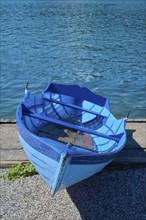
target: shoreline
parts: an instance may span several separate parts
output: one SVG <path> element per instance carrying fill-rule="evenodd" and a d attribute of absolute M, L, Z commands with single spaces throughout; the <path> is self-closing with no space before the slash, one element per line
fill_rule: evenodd
<path fill-rule="evenodd" d="M 127 140 L 126 144 L 124 148 L 115 158 L 112 163 L 112 165 L 116 165 L 115 166 L 123 164 L 145 164 L 146 166 L 146 139 L 144 138 L 145 134 L 146 126 L 146 119 L 129 119 L 126 124 Z M 22 147 L 18 137 L 16 120 L 12 120 L 8 119 L 6 120 L 0 120 L 1 148 L 1 162 L 0 167 L 3 168 L 9 167 L 15 164 L 21 164 L 28 163 L 28 159 Z"/>
<path fill-rule="evenodd" d="M 139 118 L 132 118 L 134 119 L 129 119 L 128 118 L 127 123 L 135 122 L 133 123 L 142 123 L 146 122 L 146 118 L 141 118 L 143 119 Z M 16 124 L 16 119 L 2 119 L 4 118 L 0 119 L 0 124 Z"/>

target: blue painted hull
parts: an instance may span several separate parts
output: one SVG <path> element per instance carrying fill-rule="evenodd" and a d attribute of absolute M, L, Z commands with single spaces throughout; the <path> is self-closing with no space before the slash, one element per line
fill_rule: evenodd
<path fill-rule="evenodd" d="M 80 99 L 75 97 L 71 97 L 70 86 L 65 87 L 65 91 L 63 86 L 57 87 L 58 86 L 52 88 L 52 83 L 43 93 L 34 96 L 27 92 L 23 101 L 18 107 L 16 114 L 19 138 L 26 153 L 30 161 L 48 185 L 51 191 L 52 197 L 57 191 L 70 186 L 93 175 L 103 169 L 106 165 L 110 163 L 120 150 L 124 147 L 126 140 L 125 124 L 125 119 L 118 120 L 110 113 L 108 100 L 99 96 L 92 96 L 90 101 L 91 92 L 87 90 L 80 88 L 79 89 L 81 95 Z M 64 122 L 65 119 L 72 116 L 82 123 L 83 127 L 80 131 L 89 131 L 91 138 L 92 136 L 93 150 L 86 147 L 73 145 L 69 145 L 56 139 L 56 134 L 60 128 L 60 126 L 66 126 L 77 127 L 77 125 Z M 46 101 L 45 98 L 48 99 L 48 94 L 51 99 L 53 95 L 54 104 L 52 106 L 52 100 Z M 25 109 L 30 109 L 27 113 L 23 111 L 23 104 L 28 108 Z M 53 120 L 53 116 L 56 120 L 53 125 L 52 121 L 48 123 L 48 118 Z M 77 105 L 74 104 L 78 101 L 79 101 Z M 63 122 L 58 120 L 61 118 Z M 82 126 L 78 126 L 79 130 Z M 59 123 L 59 128 L 56 124 Z M 86 98 L 87 96 L 87 100 L 83 100 Z M 95 99 L 99 99 L 99 102 Z M 92 132 L 91 127 L 94 131 Z"/>
<path fill-rule="evenodd" d="M 37 151 L 32 147 L 28 145 L 28 144 L 19 134 L 19 138 L 26 154 L 28 158 L 33 165 L 37 171 L 48 185 L 51 191 L 51 195 L 54 196 L 55 193 L 60 190 L 66 188 L 87 178 L 102 170 L 102 169 L 112 161 L 112 159 L 109 160 L 105 162 L 101 162 L 97 164 L 71 164 L 70 161 L 71 158 L 66 156 L 63 152 L 61 155 L 59 161 L 56 161 Z"/>

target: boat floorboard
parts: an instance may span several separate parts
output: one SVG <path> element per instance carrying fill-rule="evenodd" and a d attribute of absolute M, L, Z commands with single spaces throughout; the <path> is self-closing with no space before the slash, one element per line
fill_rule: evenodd
<path fill-rule="evenodd" d="M 121 164 L 146 164 L 146 135 L 145 137 L 146 131 L 146 121 L 145 119 L 143 120 L 130 120 L 128 121 L 126 126 L 127 136 L 127 142 L 125 147 L 113 161 L 111 164 L 116 164 L 114 165 Z M 14 121 L 9 121 L 5 120 L 1 120 L 0 125 L 0 140 L 1 162 L 1 167 L 4 168 L 9 167 L 14 164 L 21 164 L 26 163 L 28 162 L 27 157 L 24 152 L 20 143 L 17 133 L 16 125 Z"/>

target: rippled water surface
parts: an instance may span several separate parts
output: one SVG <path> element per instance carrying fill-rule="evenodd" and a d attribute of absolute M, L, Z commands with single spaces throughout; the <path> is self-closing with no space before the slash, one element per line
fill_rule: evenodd
<path fill-rule="evenodd" d="M 127 111 L 131 109 L 131 118 L 145 118 L 146 107 L 145 84 L 146 77 L 145 67 L 146 49 L 145 40 L 146 42 L 145 16 L 146 8 L 144 0 L 123 0 L 125 1 L 115 0 L 79 1 L 59 1 L 15 0 L 7 1 L 2 0 L 1 3 L 1 118 L 15 118 L 16 107 L 23 97 L 24 93 L 24 88 L 26 81 L 29 81 L 31 92 L 41 92 L 47 85 L 50 82 L 77 84 L 87 87 L 96 93 L 109 98 L 111 103 L 111 110 L 118 118 L 126 115 Z"/>

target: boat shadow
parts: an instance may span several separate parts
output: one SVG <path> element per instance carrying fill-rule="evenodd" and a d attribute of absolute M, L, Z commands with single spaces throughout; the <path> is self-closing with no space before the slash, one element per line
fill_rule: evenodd
<path fill-rule="evenodd" d="M 126 129 L 127 139 L 126 144 L 124 148 L 116 157 L 113 162 L 113 164 L 131 164 L 140 164 L 145 162 L 146 164 L 146 158 L 145 160 L 146 155 L 146 151 L 144 151 L 144 146 L 141 146 L 137 141 L 138 138 L 139 142 L 142 137 L 138 137 L 137 133 L 136 135 L 133 134 L 137 131 L 134 129 Z"/>
<path fill-rule="evenodd" d="M 133 137 L 133 136 L 136 131 L 136 129 L 126 129 L 127 139 L 126 143 L 125 148 L 137 148 L 142 149 L 140 145 Z"/>
<path fill-rule="evenodd" d="M 129 220 L 134 213 L 138 213 L 141 209 L 141 205 L 139 205 L 143 199 L 143 187 L 140 187 L 140 183 L 138 178 L 133 182 L 133 175 L 137 172 L 142 172 L 144 166 L 146 169 L 146 165 L 127 165 L 117 164 L 115 165 L 110 165 L 102 171 L 91 177 L 77 184 L 66 189 L 71 199 L 75 205 L 79 212 L 82 220 L 91 220 L 110 219 L 114 220 L 121 219 Z M 133 138 L 133 134 L 136 130 L 127 130 L 127 134 L 128 140 L 127 139 L 128 146 L 135 146 L 142 150 L 140 146 Z M 136 186 L 139 184 L 139 187 Z"/>

